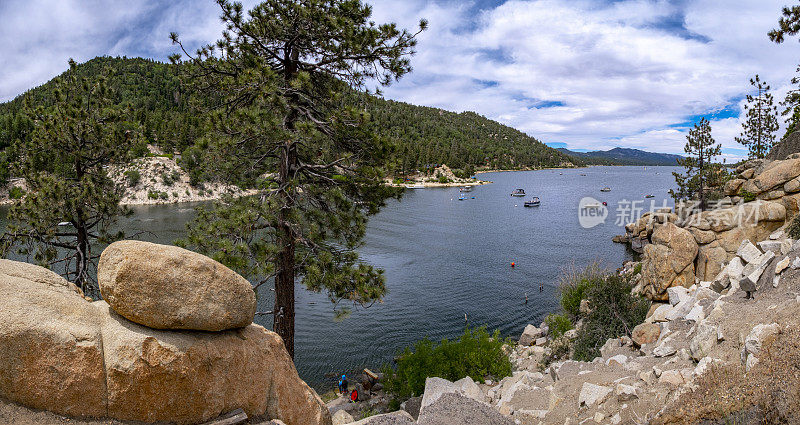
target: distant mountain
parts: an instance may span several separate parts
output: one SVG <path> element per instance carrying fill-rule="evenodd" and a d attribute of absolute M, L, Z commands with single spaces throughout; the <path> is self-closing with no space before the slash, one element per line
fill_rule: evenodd
<path fill-rule="evenodd" d="M 577 152 L 569 150 L 565 148 L 557 148 L 559 151 L 579 159 L 588 164 L 595 165 L 609 165 L 674 166 L 678 166 L 677 162 L 682 156 L 673 154 L 657 153 L 648 152 L 636 149 L 622 148 L 617 147 L 613 149 L 605 151 Z"/>

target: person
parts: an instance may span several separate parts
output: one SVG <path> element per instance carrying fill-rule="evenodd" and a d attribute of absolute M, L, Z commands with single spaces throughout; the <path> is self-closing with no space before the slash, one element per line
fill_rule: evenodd
<path fill-rule="evenodd" d="M 348 382 L 345 374 L 343 374 L 340 379 L 338 385 L 338 386 L 340 393 L 344 393 L 347 392 L 348 388 Z"/>

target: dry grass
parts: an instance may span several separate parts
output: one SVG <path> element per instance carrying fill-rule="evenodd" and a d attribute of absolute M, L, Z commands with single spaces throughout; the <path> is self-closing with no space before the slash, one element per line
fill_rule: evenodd
<path fill-rule="evenodd" d="M 765 342 L 760 361 L 747 375 L 741 365 L 713 366 L 710 371 L 698 379 L 696 389 L 683 395 L 665 409 L 664 413 L 651 423 L 656 424 L 792 424 L 800 422 L 800 330 L 795 326 L 787 326 L 781 334 Z"/>

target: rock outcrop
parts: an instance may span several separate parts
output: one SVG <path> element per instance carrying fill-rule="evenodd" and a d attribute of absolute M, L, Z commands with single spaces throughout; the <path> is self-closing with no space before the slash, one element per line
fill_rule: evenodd
<path fill-rule="evenodd" d="M 642 291 L 649 298 L 653 300 L 668 300 L 667 289 L 673 286 L 682 286 L 687 287 L 694 284 L 695 275 L 694 270 L 694 261 L 697 254 L 698 248 L 694 238 L 690 232 L 669 222 L 655 229 L 652 236 L 652 244 L 645 246 L 642 269 Z"/>
<path fill-rule="evenodd" d="M 251 417 L 267 416 L 291 424 L 331 424 L 330 413 L 314 391 L 300 379 L 279 335 L 254 324 L 219 332 L 157 330 L 134 323 L 117 313 L 105 301 L 88 302 L 78 288 L 48 270 L 33 265 L 0 259 L 0 289 L 5 295 L 0 302 L 0 397 L 27 406 L 74 417 L 105 417 L 125 420 L 151 422 L 162 421 L 181 424 L 200 423 L 241 407 Z"/>
<path fill-rule="evenodd" d="M 116 312 L 131 321 L 155 329 L 178 329 L 216 331 L 244 327 L 252 322 L 256 307 L 255 293 L 248 281 L 223 265 L 207 257 L 182 248 L 139 241 L 127 240 L 113 243 L 102 252 L 98 268 L 98 280 L 102 296 Z"/>

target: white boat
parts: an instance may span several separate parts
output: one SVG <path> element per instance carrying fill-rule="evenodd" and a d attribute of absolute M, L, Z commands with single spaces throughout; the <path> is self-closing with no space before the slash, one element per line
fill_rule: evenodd
<path fill-rule="evenodd" d="M 63 221 L 65 222 L 60 222 L 59 221 L 58 226 L 67 226 L 71 225 L 71 223 L 67 221 Z"/>
<path fill-rule="evenodd" d="M 602 192 L 610 192 L 611 190 L 611 188 L 609 187 L 605 187 L 600 190 Z"/>
<path fill-rule="evenodd" d="M 406 183 L 405 188 L 410 189 L 423 189 L 425 188 L 424 184 L 420 183 L 415 183 L 413 184 L 407 184 Z"/>
<path fill-rule="evenodd" d="M 460 192 L 471 192 L 473 190 L 472 186 L 464 186 L 460 188 Z"/>
<path fill-rule="evenodd" d="M 534 197 L 528 201 L 525 201 L 524 204 L 525 207 L 535 207 L 540 205 L 540 201 L 538 197 Z"/>
<path fill-rule="evenodd" d="M 523 197 L 525 196 L 525 192 L 524 189 L 518 188 L 519 189 L 515 189 L 511 194 L 511 196 L 518 197 Z"/>
<path fill-rule="evenodd" d="M 461 194 L 460 195 L 458 199 L 460 201 L 466 200 L 467 198 L 463 193 Z"/>

